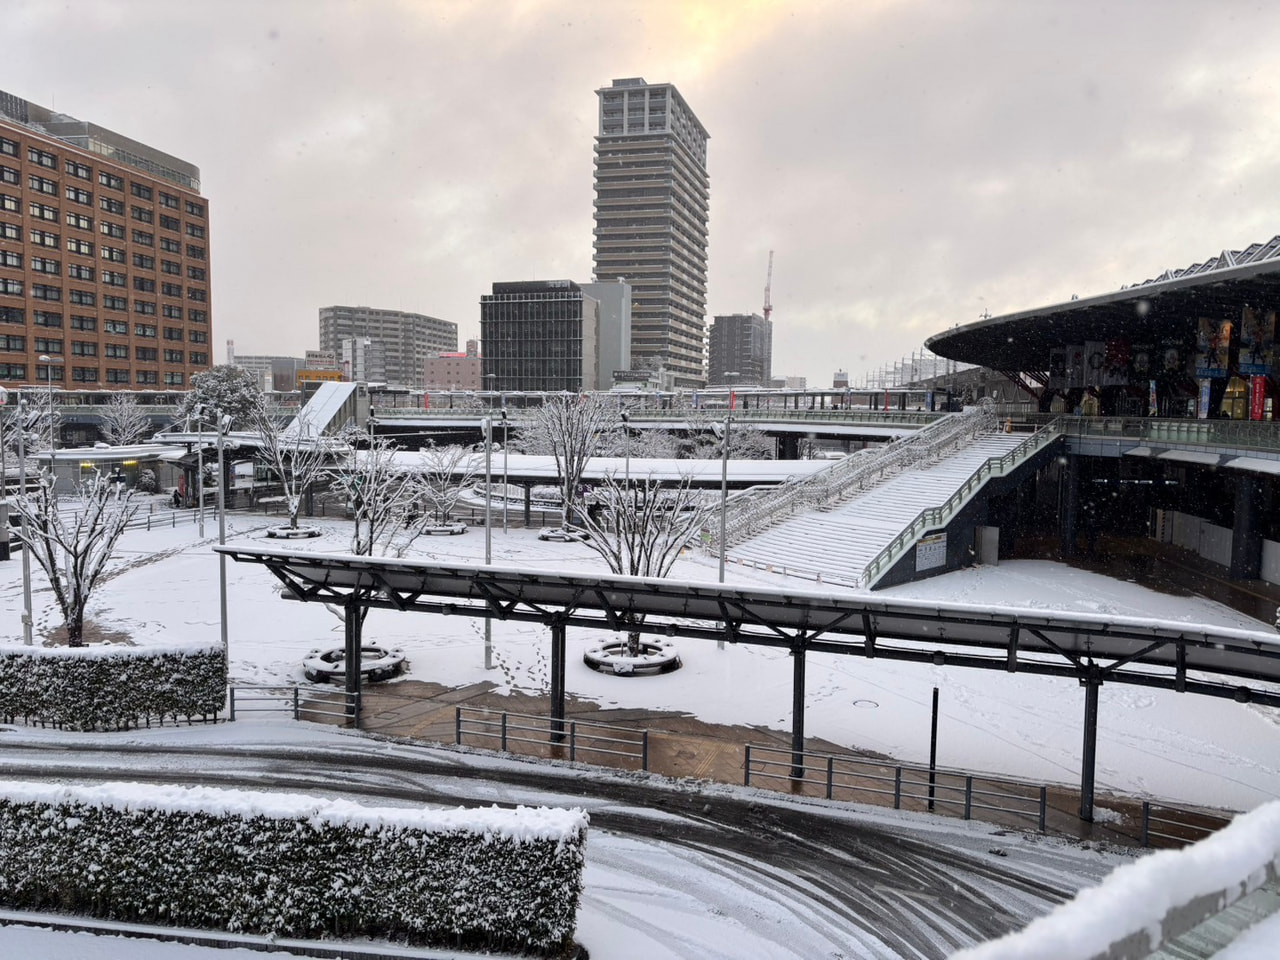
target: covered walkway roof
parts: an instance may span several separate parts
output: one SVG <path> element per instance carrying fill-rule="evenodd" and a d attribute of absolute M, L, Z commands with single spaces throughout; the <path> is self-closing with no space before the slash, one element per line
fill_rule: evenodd
<path fill-rule="evenodd" d="M 1237 319 L 1243 307 L 1280 304 L 1280 235 L 1265 243 L 1254 244 L 1240 251 L 1224 251 L 1215 257 L 1114 292 L 985 319 L 937 334 L 926 341 L 926 348 L 943 357 L 1003 371 L 1047 371 L 1050 349 L 1068 344 L 1122 338 L 1136 343 L 1194 339 L 1197 317 Z"/>

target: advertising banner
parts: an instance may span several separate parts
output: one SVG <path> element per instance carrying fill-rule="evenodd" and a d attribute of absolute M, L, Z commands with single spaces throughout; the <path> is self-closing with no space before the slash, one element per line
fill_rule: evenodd
<path fill-rule="evenodd" d="M 1267 387 L 1267 377 L 1259 375 L 1250 378 L 1250 410 L 1249 419 L 1259 421 L 1264 419 L 1264 415 Z"/>
<path fill-rule="evenodd" d="M 1240 376 L 1269 375 L 1274 364 L 1276 312 L 1246 307 L 1242 311 L 1238 365 Z"/>
<path fill-rule="evenodd" d="M 1199 396 L 1197 406 L 1197 419 L 1207 419 L 1209 416 L 1211 381 L 1207 379 L 1203 379 L 1199 381 Z"/>
<path fill-rule="evenodd" d="M 1106 342 L 1102 379 L 1102 386 L 1123 386 L 1128 384 L 1130 376 L 1131 346 L 1127 340 L 1115 339 Z"/>
<path fill-rule="evenodd" d="M 1087 341 L 1084 345 L 1084 387 L 1103 387 L 1103 375 L 1106 358 L 1105 349 L 1105 343 L 1098 341 Z"/>
<path fill-rule="evenodd" d="M 1067 346 L 1067 388 L 1079 388 L 1084 386 L 1085 347 L 1081 345 Z"/>
<path fill-rule="evenodd" d="M 1196 377 L 1200 379 L 1206 378 L 1219 379 L 1227 377 L 1233 328 L 1232 321 L 1216 321 L 1210 318 L 1201 317 L 1199 321 L 1197 339 Z"/>
<path fill-rule="evenodd" d="M 1067 347 L 1055 347 L 1050 350 L 1049 372 L 1047 387 L 1058 390 L 1066 389 L 1068 385 L 1067 366 Z"/>

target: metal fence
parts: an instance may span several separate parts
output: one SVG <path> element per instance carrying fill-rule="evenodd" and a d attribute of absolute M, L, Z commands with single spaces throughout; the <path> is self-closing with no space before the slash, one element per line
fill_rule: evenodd
<path fill-rule="evenodd" d="M 1229 818 L 1213 814 L 1142 801 L 1140 841 L 1144 847 L 1180 847 L 1192 844 L 1210 835 L 1228 824 Z"/>
<path fill-rule="evenodd" d="M 244 714 L 288 714 L 294 719 L 341 724 L 351 721 L 358 709 L 360 694 L 330 688 L 304 687 L 297 685 L 233 685 L 228 687 L 228 720 L 233 721 Z"/>
<path fill-rule="evenodd" d="M 574 720 L 555 721 L 550 718 L 458 706 L 455 715 L 455 742 L 459 745 L 479 746 L 511 753 L 589 762 L 593 759 L 629 769 L 635 764 L 643 771 L 649 770 L 649 731 L 592 721 Z M 624 762 L 613 762 L 613 758 Z"/>

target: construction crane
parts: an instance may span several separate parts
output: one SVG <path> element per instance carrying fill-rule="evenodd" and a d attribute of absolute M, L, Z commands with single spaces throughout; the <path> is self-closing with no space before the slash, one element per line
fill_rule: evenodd
<path fill-rule="evenodd" d="M 770 250 L 769 254 L 766 284 L 764 290 L 763 316 L 766 321 L 769 321 L 772 311 L 771 294 L 771 285 L 774 251 Z"/>

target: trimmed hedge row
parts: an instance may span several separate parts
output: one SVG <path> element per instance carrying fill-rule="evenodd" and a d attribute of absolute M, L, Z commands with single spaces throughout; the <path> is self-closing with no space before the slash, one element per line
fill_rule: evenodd
<path fill-rule="evenodd" d="M 311 797 L 224 790 L 119 784 L 94 787 L 63 787 L 11 782 L 0 787 L 0 904 L 17 909 L 66 911 L 104 919 L 302 938 L 367 936 L 429 946 L 570 955 L 582 880 L 587 816 L 582 810 L 517 809 L 459 810 L 374 809 Z"/>
<path fill-rule="evenodd" d="M 227 662 L 221 648 L 189 650 L 173 649 L 158 651 L 153 648 L 48 648 L 7 646 L 0 649 L 0 717 L 6 722 L 38 723 L 70 730 L 109 730 L 149 725 L 154 721 L 203 718 L 218 714 L 226 702 Z"/>

